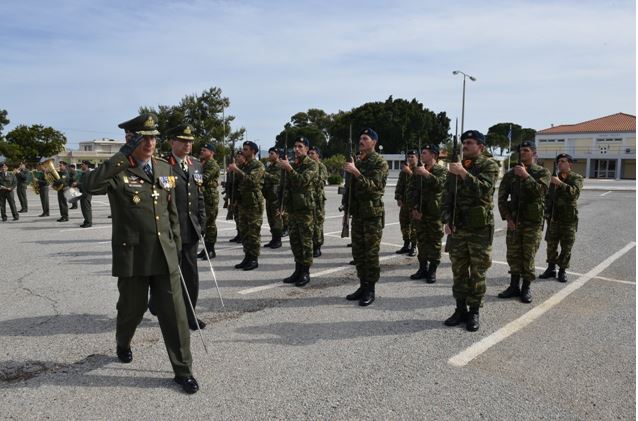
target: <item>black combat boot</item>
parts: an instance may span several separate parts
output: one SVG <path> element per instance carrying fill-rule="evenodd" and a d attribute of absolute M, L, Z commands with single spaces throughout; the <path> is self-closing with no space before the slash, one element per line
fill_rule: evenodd
<path fill-rule="evenodd" d="M 120 347 L 121 346 L 116 346 L 116 353 L 118 358 L 120 362 L 125 363 L 129 363 L 132 361 L 133 357 L 132 352 L 130 347 L 126 348 L 124 347 Z"/>
<path fill-rule="evenodd" d="M 510 285 L 507 289 L 497 295 L 500 298 L 509 298 L 516 297 L 520 296 L 520 287 L 519 289 L 520 275 L 518 274 L 511 274 L 511 280 Z"/>
<path fill-rule="evenodd" d="M 238 264 L 235 265 L 236 270 L 237 269 L 241 269 L 245 267 L 248 261 L 248 256 L 245 256 L 243 260 Z"/>
<path fill-rule="evenodd" d="M 206 260 L 206 258 L 205 249 L 203 249 L 197 254 L 197 258 L 204 260 Z"/>
<path fill-rule="evenodd" d="M 471 307 L 467 315 L 466 330 L 472 332 L 478 331 L 480 326 L 479 321 L 479 308 L 477 307 Z"/>
<path fill-rule="evenodd" d="M 240 242 L 240 236 L 238 233 L 237 235 L 229 240 L 229 242 Z"/>
<path fill-rule="evenodd" d="M 243 268 L 244 271 L 249 271 L 258 268 L 258 258 L 255 256 L 249 256 L 247 261 L 244 267 Z"/>
<path fill-rule="evenodd" d="M 346 296 L 346 300 L 353 301 L 357 301 L 362 297 L 365 283 L 364 281 L 360 281 L 360 285 L 358 289 L 353 293 Z"/>
<path fill-rule="evenodd" d="M 543 273 L 538 276 L 541 279 L 555 278 L 556 276 L 556 267 L 554 263 L 549 263 L 547 268 Z"/>
<path fill-rule="evenodd" d="M 282 247 L 281 236 L 282 235 L 274 235 L 269 246 L 268 247 L 272 249 L 277 249 Z"/>
<path fill-rule="evenodd" d="M 521 302 L 526 303 L 531 303 L 532 301 L 532 296 L 530 288 L 530 281 L 523 281 L 520 293 L 520 298 Z"/>
<path fill-rule="evenodd" d="M 439 263 L 431 262 L 430 261 L 429 266 L 426 275 L 425 280 L 426 278 L 426 283 L 435 283 L 436 281 L 436 271 Z"/>
<path fill-rule="evenodd" d="M 295 286 L 300 287 L 304 286 L 310 282 L 310 278 L 309 271 L 310 267 L 309 266 L 301 265 L 301 270 L 299 275 L 295 283 Z"/>
<path fill-rule="evenodd" d="M 410 250 L 410 242 L 408 241 L 404 241 L 404 244 L 402 248 L 396 251 L 396 254 L 405 254 L 409 252 Z"/>
<path fill-rule="evenodd" d="M 411 241 L 408 253 L 408 256 L 412 257 L 416 256 L 416 243 L 412 242 Z"/>
<path fill-rule="evenodd" d="M 375 284 L 373 283 L 366 282 L 360 298 L 359 301 L 359 306 L 367 306 L 373 303 L 375 299 Z"/>
<path fill-rule="evenodd" d="M 428 263 L 429 262 L 425 261 L 423 262 L 419 262 L 419 268 L 416 273 L 412 274 L 409 279 L 419 280 L 417 279 L 426 279 L 426 275 L 428 270 Z"/>
<path fill-rule="evenodd" d="M 445 320 L 444 323 L 447 326 L 456 326 L 466 321 L 468 313 L 466 304 L 464 300 L 456 299 L 456 308 L 452 316 Z"/>
<path fill-rule="evenodd" d="M 321 246 L 315 246 L 313 249 L 313 257 L 317 258 L 321 256 L 322 254 L 321 250 Z"/>
<path fill-rule="evenodd" d="M 300 275 L 302 266 L 298 263 L 296 263 L 295 266 L 295 270 L 292 275 L 291 275 L 283 280 L 283 283 L 296 283 L 299 276 Z"/>
<path fill-rule="evenodd" d="M 563 282 L 563 283 L 567 282 L 566 271 L 564 268 L 560 268 L 558 272 L 558 278 L 557 278 L 559 282 Z"/>
<path fill-rule="evenodd" d="M 211 259 L 216 257 L 215 246 L 213 243 L 205 243 L 206 245 L 206 249 L 208 252 L 209 258 L 211 258 Z M 204 255 L 203 260 L 206 260 L 206 256 L 205 257 Z"/>

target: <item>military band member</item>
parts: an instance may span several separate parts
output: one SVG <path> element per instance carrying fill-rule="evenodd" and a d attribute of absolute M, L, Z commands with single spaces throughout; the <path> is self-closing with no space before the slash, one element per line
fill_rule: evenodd
<path fill-rule="evenodd" d="M 13 172 L 8 171 L 8 167 L 5 161 L 0 164 L 0 208 L 2 221 L 7 221 L 6 206 L 6 202 L 8 202 L 14 221 L 19 219 L 19 215 L 16 208 L 14 196 L 14 191 L 17 186 L 17 179 Z"/>
<path fill-rule="evenodd" d="M 282 168 L 278 165 L 279 155 L 279 150 L 274 147 L 269 149 L 268 163 L 265 169 L 263 190 L 262 190 L 266 205 L 266 212 L 271 234 L 271 241 L 263 246 L 274 249 L 280 248 L 282 245 L 281 241 L 283 229 L 283 223 L 282 216 L 279 211 L 280 211 L 282 195 L 281 192 Z"/>
<path fill-rule="evenodd" d="M 313 226 L 313 257 L 321 257 L 321 247 L 324 242 L 324 236 L 325 208 L 326 197 L 325 194 L 325 186 L 327 181 L 328 173 L 326 166 L 321 161 L 321 152 L 319 148 L 313 145 L 308 152 L 308 156 L 318 164 L 318 173 L 314 182 L 315 190 L 314 194 L 315 202 Z"/>
<path fill-rule="evenodd" d="M 211 143 L 206 143 L 200 151 L 200 162 L 202 166 L 203 176 L 203 189 L 206 218 L 206 224 L 204 240 L 205 240 L 205 246 L 210 258 L 216 258 L 215 246 L 217 239 L 217 229 L 216 220 L 218 215 L 219 203 L 219 195 L 218 188 L 220 173 L 220 168 L 215 159 L 215 148 Z M 197 256 L 206 261 L 205 250 L 203 249 Z"/>
<path fill-rule="evenodd" d="M 419 270 L 409 277 L 412 279 L 424 279 L 428 283 L 436 283 L 436 271 L 440 263 L 442 246 L 443 226 L 441 219 L 441 212 L 443 192 L 448 173 L 446 168 L 438 164 L 439 148 L 437 144 L 429 144 L 424 146 L 421 152 L 421 160 L 423 165 L 415 167 L 412 182 L 413 197 L 411 203 L 413 224 L 415 225 L 418 250 Z"/>
<path fill-rule="evenodd" d="M 519 158 L 519 163 L 513 167 L 504 175 L 499 187 L 498 196 L 498 205 L 501 218 L 507 222 L 506 244 L 507 248 L 507 261 L 510 268 L 510 287 L 498 294 L 498 298 L 506 298 L 519 297 L 523 303 L 532 303 L 530 284 L 535 278 L 535 256 L 541 240 L 545 198 L 550 182 L 550 174 L 548 170 L 534 162 L 536 147 L 533 141 L 524 141 L 518 146 Z"/>
<path fill-rule="evenodd" d="M 200 389 L 192 374 L 192 359 L 190 349 L 190 336 L 178 268 L 178 257 L 181 245 L 179 222 L 174 193 L 176 181 L 171 167 L 166 161 L 152 157 L 156 146 L 157 118 L 154 114 L 144 114 L 118 126 L 127 132 L 127 141 L 120 151 L 89 174 L 86 181 L 86 190 L 92 194 L 108 194 L 112 213 L 113 276 L 117 276 L 119 293 L 116 332 L 117 354 L 121 362 L 128 363 L 132 362 L 131 339 L 147 308 L 149 286 L 153 297 L 162 334 L 175 375 L 175 381 L 188 393 L 195 393 Z"/>
<path fill-rule="evenodd" d="M 75 187 L 77 186 L 76 181 L 79 176 L 77 169 L 76 164 L 72 164 L 68 166 L 69 173 L 73 175 L 72 176 L 74 182 L 70 185 Z M 70 209 L 77 209 L 78 207 L 78 201 L 74 201 L 69 208 Z"/>
<path fill-rule="evenodd" d="M 485 138 L 483 134 L 475 130 L 468 130 L 461 135 L 463 146 L 463 162 L 449 163 L 444 204 L 442 215 L 445 226 L 445 231 L 448 235 L 447 242 L 453 275 L 453 295 L 456 301 L 456 308 L 452 316 L 445 321 L 445 325 L 454 326 L 466 322 L 467 331 L 477 331 L 479 327 L 479 309 L 482 305 L 486 287 L 485 283 L 486 273 L 491 264 L 491 253 L 494 229 L 493 206 L 493 196 L 499 171 L 498 164 L 493 160 L 484 156 Z"/>
<path fill-rule="evenodd" d="M 412 207 L 410 203 L 413 195 L 412 185 L 413 173 L 418 161 L 416 150 L 411 150 L 406 152 L 406 161 L 402 163 L 401 171 L 395 189 L 395 199 L 399 208 L 399 219 L 403 242 L 403 247 L 395 252 L 398 254 L 407 254 L 410 256 L 415 256 L 416 238 L 416 230 L 412 220 L 411 213 Z"/>
<path fill-rule="evenodd" d="M 245 141 L 241 150 L 246 163 L 241 166 L 232 162 L 227 169 L 233 172 L 236 177 L 239 215 L 238 227 L 245 256 L 243 260 L 234 267 L 246 271 L 258 268 L 258 257 L 260 253 L 260 233 L 263 220 L 264 201 L 262 191 L 265 170 L 263 165 L 256 157 L 258 150 L 257 144 L 251 141 Z"/>
<path fill-rule="evenodd" d="M 39 189 L 39 193 L 42 209 L 42 213 L 38 217 L 45 217 L 50 216 L 49 203 L 49 184 L 46 178 L 44 169 L 39 166 L 39 170 L 33 176 L 37 177 L 37 181 Z"/>
<path fill-rule="evenodd" d="M 203 177 L 202 169 L 198 160 L 192 159 L 190 155 L 194 139 L 191 126 L 187 125 L 180 125 L 169 132 L 172 150 L 167 162 L 173 167 L 173 174 L 175 174 L 176 184 L 173 191 L 179 219 L 181 243 L 181 252 L 180 267 L 193 308 L 196 308 L 199 292 L 199 277 L 197 263 L 197 252 L 199 243 L 206 221 L 206 217 L 203 191 L 202 193 Z M 197 324 L 201 330 L 206 326 L 204 322 L 196 318 L 189 304 L 186 308 L 189 328 L 197 331 Z M 184 301 L 187 302 L 188 298 L 184 294 Z"/>
<path fill-rule="evenodd" d="M 308 156 L 309 142 L 305 137 L 299 137 L 294 142 L 295 161 L 291 164 L 286 156 L 279 160 L 279 164 L 286 173 L 287 180 L 284 193 L 285 209 L 288 214 L 290 242 L 295 261 L 295 270 L 292 275 L 284 279 L 283 283 L 293 283 L 299 287 L 306 285 L 310 280 L 309 270 L 313 262 L 313 244 L 314 210 L 316 205 L 315 194 L 316 188 L 315 181 L 318 176 L 318 164 Z"/>
<path fill-rule="evenodd" d="M 544 273 L 538 276 L 542 279 L 553 278 L 557 277 L 559 282 L 567 282 L 566 270 L 569 266 L 572 247 L 574 243 L 578 225 L 578 215 L 577 202 L 583 186 L 583 176 L 572 171 L 573 159 L 569 154 L 563 153 L 557 156 L 558 176 L 551 176 L 551 183 L 545 204 L 545 213 L 547 221 L 547 232 L 545 240 L 547 241 L 547 260 L 548 266 Z M 557 276 L 556 269 L 557 264 L 559 269 Z M 561 249 L 559 255 L 558 251 L 559 244 Z"/>
<path fill-rule="evenodd" d="M 71 172 L 68 168 L 68 164 L 64 161 L 60 161 L 59 164 L 58 175 L 59 173 L 60 178 L 53 183 L 53 186 L 59 187 L 59 190 L 57 191 L 57 195 L 61 216 L 56 222 L 66 222 L 69 220 L 68 215 L 68 210 L 69 210 L 67 201 L 64 195 L 64 191 L 66 187 L 70 187 L 75 180 L 75 172 Z"/>
<path fill-rule="evenodd" d="M 92 226 L 92 203 L 91 205 L 92 195 L 86 191 L 86 179 L 90 171 L 90 161 L 84 160 L 81 165 L 81 172 L 77 173 L 77 180 L 74 184 L 74 186 L 78 187 L 82 195 L 80 198 L 80 206 L 81 210 L 84 220 L 80 227 L 84 228 L 88 228 Z"/>
<path fill-rule="evenodd" d="M 348 295 L 346 299 L 352 301 L 359 301 L 359 306 L 369 306 L 375 299 L 375 286 L 380 277 L 379 252 L 384 224 L 384 207 L 383 198 L 388 172 L 388 163 L 375 150 L 378 140 L 378 135 L 372 128 L 366 128 L 360 133 L 359 142 L 360 159 L 355 162 L 347 162 L 344 166 L 344 170 L 352 175 L 350 212 L 352 216 L 352 252 L 360 284 L 359 288 L 353 293 Z"/>
<path fill-rule="evenodd" d="M 17 194 L 20 205 L 20 210 L 18 210 L 18 213 L 27 213 L 28 211 L 27 188 L 29 184 L 30 180 L 30 172 L 27 170 L 24 162 L 21 162 L 19 166 L 16 171 L 17 187 Z"/>

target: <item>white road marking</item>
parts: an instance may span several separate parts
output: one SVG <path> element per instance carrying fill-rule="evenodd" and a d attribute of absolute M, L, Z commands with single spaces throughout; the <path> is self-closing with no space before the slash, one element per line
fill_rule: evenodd
<path fill-rule="evenodd" d="M 608 267 L 616 260 L 635 247 L 636 242 L 630 242 L 624 247 L 606 259 L 591 270 L 576 280 L 572 282 L 545 301 L 532 309 L 520 317 L 514 320 L 448 360 L 448 364 L 458 367 L 463 367 L 480 355 L 492 347 L 525 327 L 541 316 L 550 309 L 555 306 L 572 293 L 580 288 Z"/>
<path fill-rule="evenodd" d="M 636 285 L 636 282 L 632 281 L 621 280 L 617 279 L 602 277 L 596 277 L 592 278 L 595 280 L 599 280 L 609 282 L 621 283 L 623 284 Z"/>
<path fill-rule="evenodd" d="M 602 194 L 599 195 L 602 197 L 612 192 L 610 191 L 608 191 Z"/>
<path fill-rule="evenodd" d="M 593 279 L 601 280 L 606 281 L 613 282 L 630 284 L 635 285 L 635 282 L 622 280 L 611 278 L 603 277 L 599 276 L 595 276 Z M 571 275 L 578 276 L 578 277 L 583 276 L 583 274 L 578 272 L 568 271 L 566 271 L 566 273 Z M 506 262 L 494 260 L 493 259 L 492 263 L 502 265 L 508 265 L 508 263 Z M 543 271 L 547 268 L 540 266 L 536 266 L 535 269 Z"/>

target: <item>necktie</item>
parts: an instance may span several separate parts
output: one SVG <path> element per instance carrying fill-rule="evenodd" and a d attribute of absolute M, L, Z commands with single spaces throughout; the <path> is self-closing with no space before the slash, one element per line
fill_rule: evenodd
<path fill-rule="evenodd" d="M 187 176 L 188 174 L 188 165 L 186 161 L 184 159 L 181 164 L 182 166 L 183 171 Z"/>
<path fill-rule="evenodd" d="M 149 163 L 147 162 L 143 167 L 144 172 L 152 179 L 153 178 L 153 174 L 152 169 Z"/>

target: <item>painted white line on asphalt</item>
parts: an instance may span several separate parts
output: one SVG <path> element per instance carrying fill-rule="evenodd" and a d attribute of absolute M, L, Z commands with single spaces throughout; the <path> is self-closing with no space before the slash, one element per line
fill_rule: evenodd
<path fill-rule="evenodd" d="M 624 247 L 606 259 L 591 270 L 574 281 L 542 303 L 529 311 L 468 348 L 460 353 L 452 357 L 448 360 L 448 364 L 458 367 L 462 367 L 466 365 L 474 359 L 495 345 L 527 326 L 546 312 L 555 306 L 572 293 L 580 288 L 597 275 L 630 250 L 635 247 L 636 242 L 630 242 Z"/>
<path fill-rule="evenodd" d="M 595 280 L 599 280 L 607 282 L 621 283 L 623 284 L 636 285 L 636 282 L 632 281 L 628 281 L 610 278 L 602 277 L 597 277 L 599 276 L 592 278 Z"/>
<path fill-rule="evenodd" d="M 622 280 L 611 278 L 604 277 L 598 276 L 596 276 L 592 279 L 596 279 L 605 281 L 616 282 L 620 283 L 633 284 L 635 285 L 635 282 Z M 582 273 L 570 271 L 566 271 L 566 273 L 572 275 L 577 276 L 579 277 L 585 275 Z M 493 260 L 492 263 L 502 265 L 508 265 L 508 263 L 506 262 L 501 261 Z M 536 266 L 535 269 L 542 271 L 543 271 L 547 268 L 540 266 Z"/>
<path fill-rule="evenodd" d="M 84 231 L 94 230 L 98 229 L 111 228 L 111 225 L 106 225 L 102 226 L 95 227 L 81 228 L 75 228 L 63 229 L 58 232 Z"/>
<path fill-rule="evenodd" d="M 602 197 L 612 192 L 610 191 L 608 191 L 602 194 L 599 195 Z"/>

